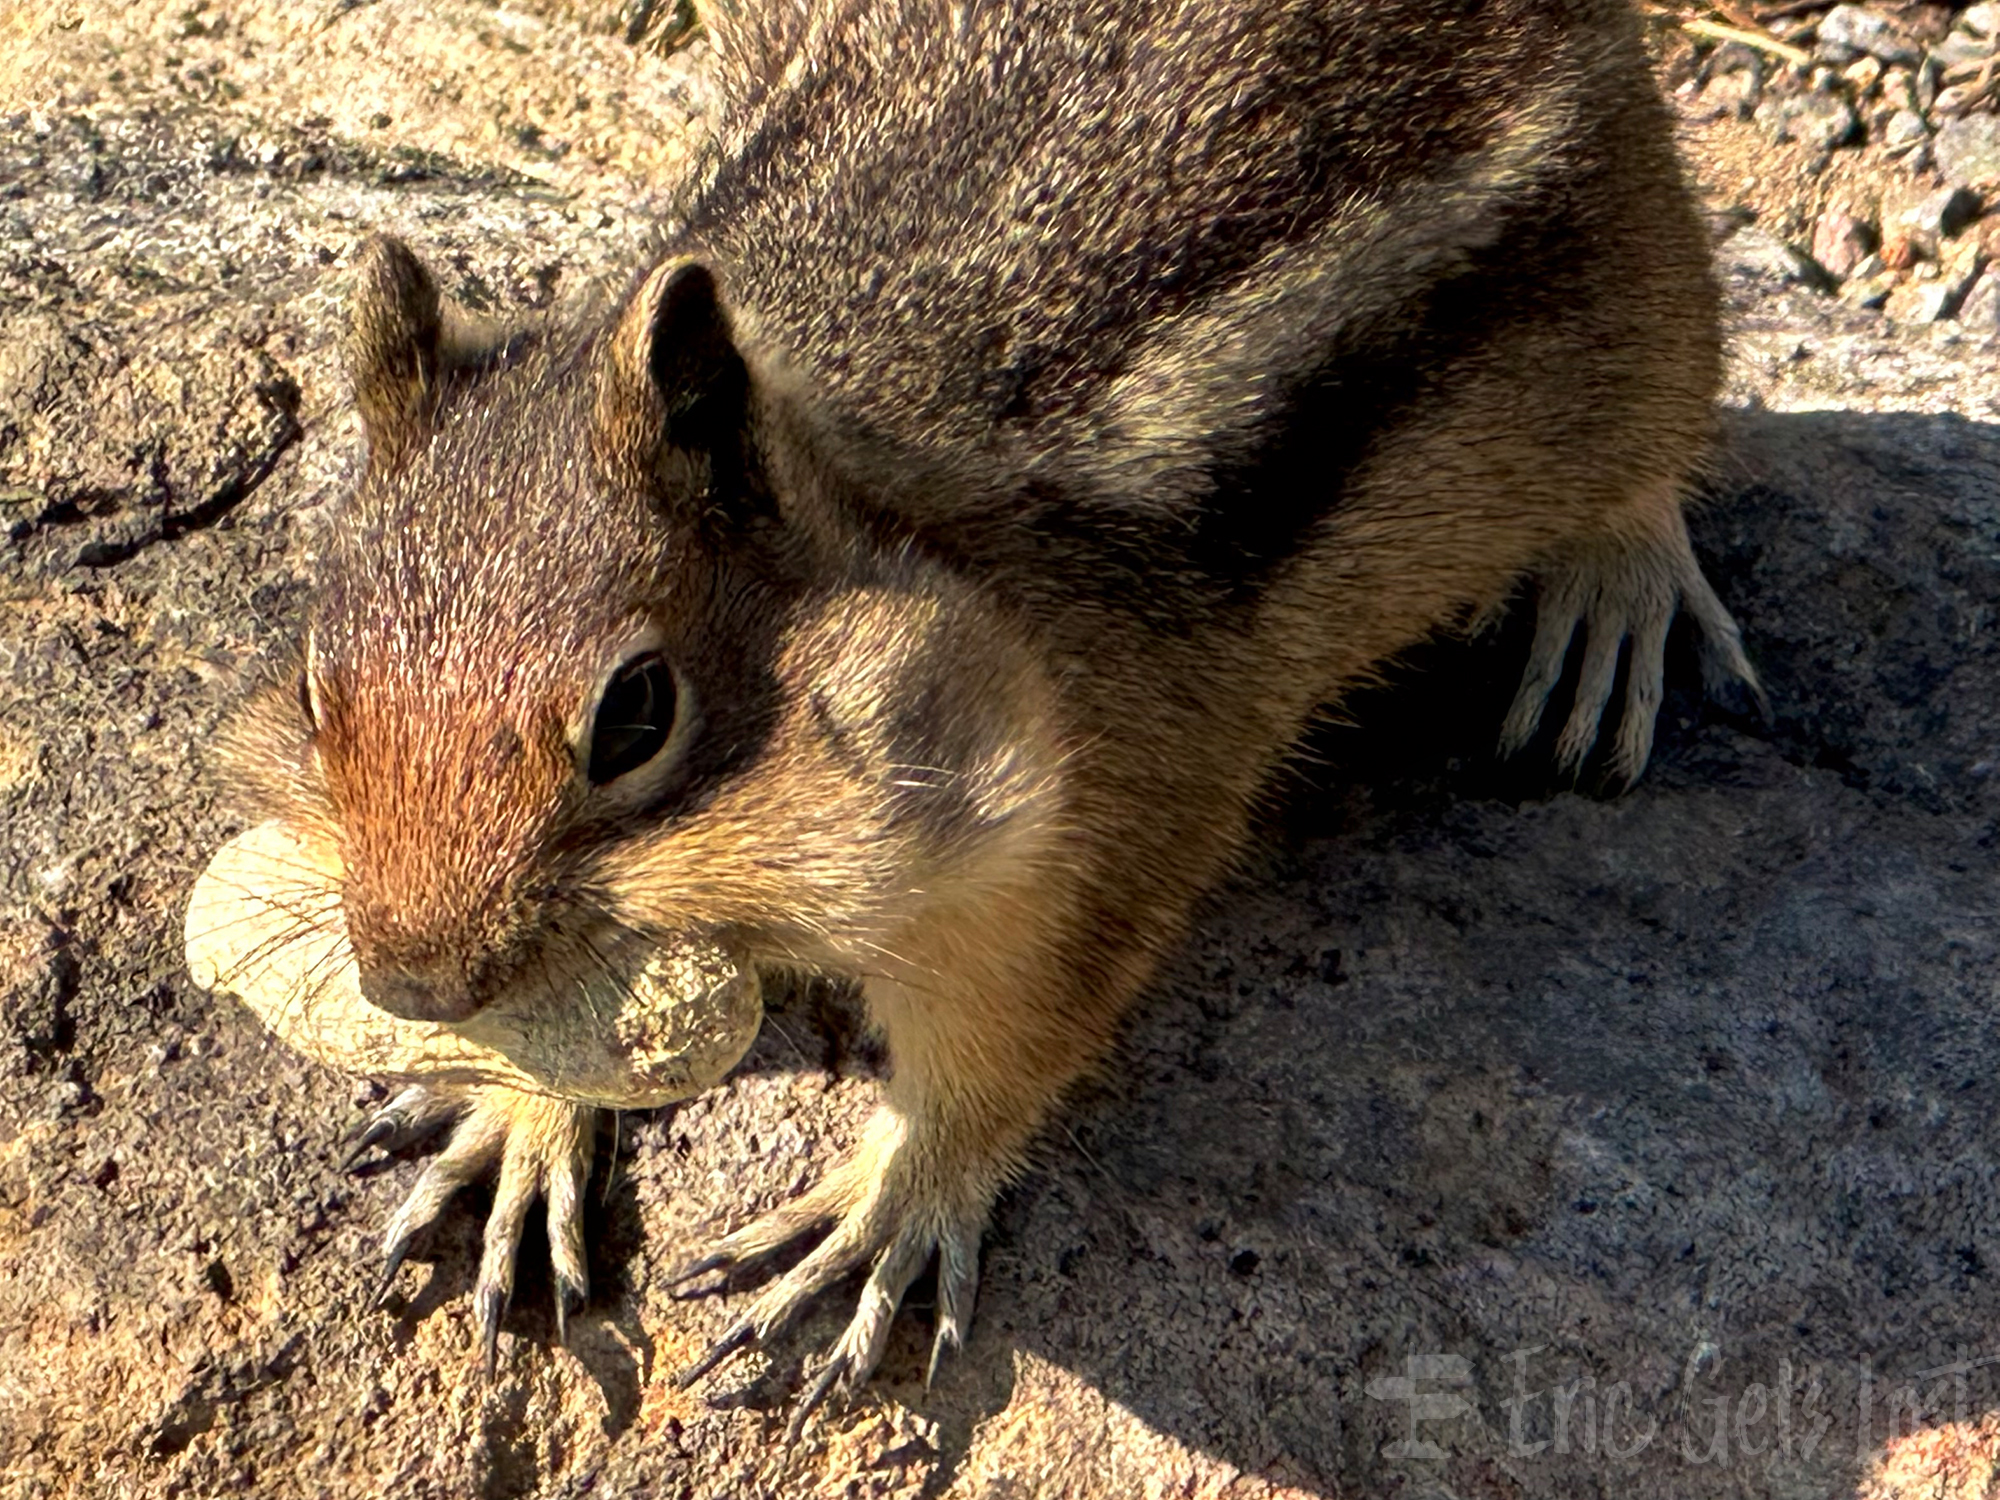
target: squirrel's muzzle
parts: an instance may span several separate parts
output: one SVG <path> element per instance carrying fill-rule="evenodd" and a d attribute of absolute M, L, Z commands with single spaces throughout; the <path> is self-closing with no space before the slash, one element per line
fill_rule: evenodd
<path fill-rule="evenodd" d="M 434 977 L 419 977 L 397 972 L 370 974 L 364 970 L 359 981 L 363 998 L 387 1014 L 404 1020 L 446 1023 L 467 1020 L 479 1010 L 481 1001 L 463 975 L 448 972 Z"/>

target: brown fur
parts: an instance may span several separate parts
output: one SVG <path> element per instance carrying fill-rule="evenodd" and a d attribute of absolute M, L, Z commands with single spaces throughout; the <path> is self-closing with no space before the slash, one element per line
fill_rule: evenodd
<path fill-rule="evenodd" d="M 1684 595 L 1734 664 L 1733 631 L 1688 554 L 1680 492 L 1705 443 L 1719 351 L 1705 246 L 1621 0 L 1325 0 L 1228 7 L 1157 0 L 1007 0 L 983 7 L 892 1 L 768 8 L 723 33 L 733 120 L 622 311 L 544 336 L 492 379 L 464 379 L 429 278 L 402 247 L 377 241 L 357 272 L 353 368 L 372 458 L 326 571 L 309 661 L 316 730 L 290 702 L 266 709 L 257 755 L 285 771 L 279 803 L 335 832 L 348 871 L 342 897 L 370 993 L 411 1014 L 464 1015 L 562 929 L 715 934 L 759 961 L 858 975 L 893 1056 L 883 1117 L 859 1153 L 798 1204 L 724 1242 L 742 1260 L 830 1219 L 835 1231 L 753 1310 L 760 1336 L 847 1267 L 872 1260 L 888 1308 L 934 1247 L 942 1253 L 941 1343 L 963 1324 L 985 1209 L 1066 1086 L 1103 1056 L 1122 1015 L 1245 837 L 1252 806 L 1314 712 L 1413 642 L 1489 615 L 1526 574 L 1550 589 L 1534 673 L 1549 676 L 1579 621 L 1591 632 L 1584 698 L 1602 700 L 1628 634 L 1635 686 L 1613 759 L 1628 774 L 1643 764 L 1658 692 L 1645 665 Z M 592 788 L 579 770 L 596 694 L 642 639 L 665 653 L 681 686 L 676 748 L 627 781 Z M 865 1374 L 887 1316 L 865 1303 L 836 1359 Z M 1571 761 L 1596 739 L 1595 711 L 1564 734 Z M 1531 731 L 1541 698 L 1525 693 L 1508 733 Z"/>

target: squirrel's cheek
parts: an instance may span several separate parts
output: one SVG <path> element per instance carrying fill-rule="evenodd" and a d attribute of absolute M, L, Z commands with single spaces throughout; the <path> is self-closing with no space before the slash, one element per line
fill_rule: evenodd
<path fill-rule="evenodd" d="M 957 885 L 1043 829 L 1061 825 L 1067 759 L 1054 690 L 1026 641 L 1005 616 L 962 591 L 936 586 L 919 590 L 857 589 L 832 597 L 793 639 L 784 662 L 792 707 L 774 755 L 756 772 L 760 800 L 784 811 L 764 824 L 784 830 L 786 845 L 766 852 L 776 866 L 796 872 L 801 893 L 815 902 L 815 925 L 825 930 L 876 923 L 893 910 L 900 921 L 925 890 Z"/>

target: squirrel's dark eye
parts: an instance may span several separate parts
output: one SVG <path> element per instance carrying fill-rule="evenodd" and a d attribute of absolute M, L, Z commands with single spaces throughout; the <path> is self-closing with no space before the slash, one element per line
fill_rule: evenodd
<path fill-rule="evenodd" d="M 604 785 L 649 763 L 667 744 L 673 727 L 676 699 L 673 675 L 665 661 L 657 655 L 645 655 L 626 663 L 614 674 L 601 695 L 591 729 L 587 776 L 593 785 Z"/>

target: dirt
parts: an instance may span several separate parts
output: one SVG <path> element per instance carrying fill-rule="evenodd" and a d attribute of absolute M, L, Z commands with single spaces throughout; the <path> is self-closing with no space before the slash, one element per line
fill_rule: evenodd
<path fill-rule="evenodd" d="M 0 938 L 0 1495 L 775 1496 L 1985 1496 L 2000 1482 L 2000 1242 L 1994 841 L 2000 837 L 2000 391 L 1990 338 L 1957 324 L 1904 325 L 1762 272 L 1724 245 L 1734 349 L 1719 457 L 1696 542 L 1771 691 L 1772 717 L 1702 701 L 1683 655 L 1647 781 L 1613 801 L 1492 760 L 1491 739 L 1524 648 L 1521 619 L 1482 643 L 1431 649 L 1323 734 L 1284 809 L 995 1220 L 971 1344 L 925 1389 L 930 1294 L 920 1286 L 869 1389 L 784 1449 L 787 1408 L 844 1316 L 838 1302 L 690 1393 L 668 1380 L 742 1300 L 675 1301 L 665 1275 L 706 1226 L 772 1204 L 818 1172 L 856 1129 L 879 1061 L 842 995 L 814 986 L 781 997 L 752 1055 L 725 1086 L 679 1109 L 625 1118 L 590 1206 L 592 1300 L 557 1343 L 545 1250 L 531 1243 L 491 1385 L 479 1376 L 469 1300 L 485 1203 L 468 1194 L 374 1309 L 378 1242 L 420 1158 L 343 1176 L 340 1141 L 382 1091 L 302 1061 L 180 972 L 178 916 L 196 870 L 233 829 L 204 750 L 234 696 L 287 652 L 327 503 L 353 475 L 359 443 L 333 353 L 342 265 L 367 230 L 388 227 L 424 245 L 456 296 L 499 311 L 541 308 L 622 267 L 702 128 L 704 51 L 629 47 L 623 14 L 564 5 L 210 3 L 185 10 L 17 1 L 0 19 Z M 1885 192 L 1902 166 L 1859 152 L 1804 174 L 1727 123 L 1689 121 L 1687 145 L 1717 212 L 1796 239 L 1834 180 Z"/>

